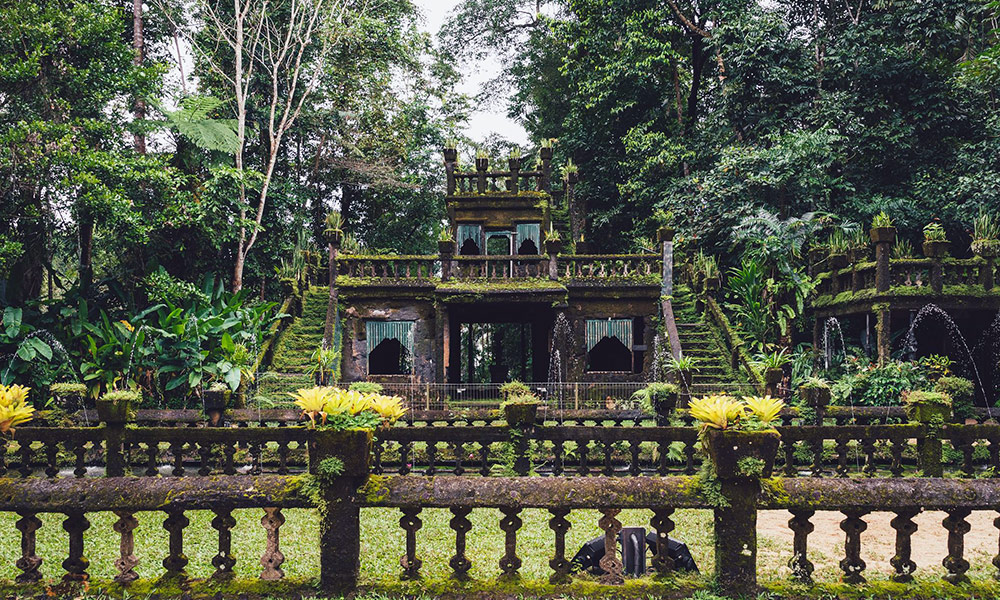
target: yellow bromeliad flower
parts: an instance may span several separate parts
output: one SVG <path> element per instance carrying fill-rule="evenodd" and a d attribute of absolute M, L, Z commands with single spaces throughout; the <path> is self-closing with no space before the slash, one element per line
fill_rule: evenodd
<path fill-rule="evenodd" d="M 345 399 L 348 401 L 349 411 L 352 415 L 356 415 L 366 410 L 372 410 L 371 402 L 372 394 L 367 394 L 354 390 L 345 391 Z"/>
<path fill-rule="evenodd" d="M 35 409 L 26 401 L 30 388 L 19 385 L 7 386 L 0 385 L 0 434 L 5 434 L 15 427 L 32 419 Z"/>
<path fill-rule="evenodd" d="M 728 396 L 720 395 L 713 395 L 690 400 L 689 409 L 691 416 L 702 423 L 703 427 L 724 430 L 737 424 L 744 413 L 744 404 L 740 401 Z"/>
<path fill-rule="evenodd" d="M 350 412 L 351 408 L 351 397 L 346 390 L 336 387 L 328 387 L 329 393 L 328 401 L 326 407 L 327 412 L 332 415 L 346 413 Z"/>
<path fill-rule="evenodd" d="M 321 423 L 325 423 L 328 413 L 326 409 L 330 395 L 330 388 L 322 387 L 317 387 L 298 389 L 296 393 L 289 393 L 289 395 L 295 399 L 295 403 L 309 419 L 312 425 L 315 426 L 317 417 L 321 418 Z"/>
<path fill-rule="evenodd" d="M 763 425 L 771 425 L 778 417 L 785 404 L 784 400 L 773 398 L 766 396 L 763 397 L 755 396 L 753 397 L 744 397 L 743 400 L 747 407 L 759 420 Z"/>
<path fill-rule="evenodd" d="M 401 397 L 397 396 L 390 396 L 375 394 L 370 399 L 370 407 L 383 418 L 387 425 L 392 425 L 406 414 Z"/>

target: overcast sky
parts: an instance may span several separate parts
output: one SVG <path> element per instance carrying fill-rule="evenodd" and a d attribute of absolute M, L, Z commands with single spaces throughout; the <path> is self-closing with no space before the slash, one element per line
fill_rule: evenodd
<path fill-rule="evenodd" d="M 505 116 L 505 102 L 497 102 L 489 109 L 480 109 L 472 114 L 467 135 L 475 140 L 483 140 L 491 134 L 496 133 L 516 143 L 523 144 L 527 142 L 527 134 L 521 125 Z M 436 37 L 439 30 L 449 14 L 455 10 L 460 0 L 414 0 L 415 4 L 420 7 L 424 15 L 423 28 Z M 481 84 L 491 79 L 498 71 L 501 65 L 494 61 L 484 65 L 479 65 L 479 70 L 471 69 L 472 65 L 463 65 L 463 70 L 467 75 L 460 91 L 472 95 L 478 94 Z"/>

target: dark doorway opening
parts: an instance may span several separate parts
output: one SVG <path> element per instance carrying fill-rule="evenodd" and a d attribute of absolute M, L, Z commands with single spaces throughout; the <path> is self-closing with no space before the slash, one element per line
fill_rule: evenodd
<path fill-rule="evenodd" d="M 631 372 L 633 368 L 632 352 L 619 339 L 612 337 L 604 337 L 588 352 L 588 370 L 600 372 Z"/>
<path fill-rule="evenodd" d="M 460 255 L 469 256 L 480 255 L 482 254 L 478 245 L 475 241 L 470 238 L 465 240 L 460 249 Z"/>
<path fill-rule="evenodd" d="M 539 253 L 538 248 L 533 239 L 525 239 L 520 245 L 517 253 L 520 255 L 538 255 Z"/>
<path fill-rule="evenodd" d="M 376 375 L 397 375 L 408 374 L 410 362 L 408 352 L 397 339 L 385 339 L 369 352 L 368 360 L 369 368 L 369 374 Z"/>

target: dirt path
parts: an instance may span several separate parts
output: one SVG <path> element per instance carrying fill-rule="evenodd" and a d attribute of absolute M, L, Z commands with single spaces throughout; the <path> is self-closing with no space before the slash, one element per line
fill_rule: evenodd
<path fill-rule="evenodd" d="M 809 559 L 816 566 L 816 576 L 826 580 L 837 579 L 840 573 L 838 563 L 844 556 L 843 551 L 845 535 L 839 525 L 845 516 L 838 512 L 818 512 L 810 519 L 816 529 L 809 536 Z M 787 577 L 790 573 L 787 563 L 791 555 L 793 533 L 787 524 L 791 515 L 786 511 L 761 511 L 758 516 L 759 562 L 777 577 Z M 947 531 L 941 524 L 947 514 L 943 512 L 924 512 L 912 519 L 919 527 L 912 537 L 912 558 L 917 566 L 917 572 L 945 574 L 941 562 L 947 554 Z M 861 557 L 867 564 L 866 576 L 873 577 L 877 573 L 885 577 L 894 572 L 889 561 L 895 553 L 895 531 L 889 524 L 895 514 L 887 512 L 875 512 L 863 517 L 868 526 L 861 536 L 862 550 Z M 967 519 L 972 529 L 965 537 L 965 558 L 971 563 L 970 576 L 992 576 L 997 570 L 991 563 L 998 551 L 998 530 L 993 521 L 999 516 L 996 512 L 982 511 L 972 513 Z"/>

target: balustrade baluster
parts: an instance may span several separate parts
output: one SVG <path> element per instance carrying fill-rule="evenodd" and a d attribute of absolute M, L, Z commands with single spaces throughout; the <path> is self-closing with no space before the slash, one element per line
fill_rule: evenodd
<path fill-rule="evenodd" d="M 863 468 L 864 475 L 868 477 L 874 477 L 876 470 L 876 461 L 875 454 L 876 448 L 874 439 L 865 435 L 861 441 L 862 450 L 865 456 L 865 460 Z"/>
<path fill-rule="evenodd" d="M 409 474 L 411 471 L 410 455 L 411 451 L 411 442 L 402 442 L 400 449 L 400 463 L 398 473 L 404 475 Z"/>
<path fill-rule="evenodd" d="M 87 442 L 83 441 L 78 441 L 76 442 L 72 442 L 73 446 L 74 460 L 74 469 L 73 473 L 75 478 L 83 478 L 86 474 L 87 470 L 86 465 Z"/>
<path fill-rule="evenodd" d="M 156 476 L 158 473 L 158 444 L 154 442 L 146 442 L 147 464 L 145 471 L 145 476 Z"/>
<path fill-rule="evenodd" d="M 184 457 L 184 451 L 185 443 L 183 442 L 171 441 L 169 445 L 173 463 L 172 472 L 172 476 L 180 477 L 184 475 L 185 469 L 183 465 Z"/>
<path fill-rule="evenodd" d="M 236 450 L 235 443 L 226 441 L 222 443 L 223 464 L 222 469 L 226 475 L 232 475 L 236 474 L 235 461 L 235 456 Z"/>
<path fill-rule="evenodd" d="M 455 461 L 453 472 L 456 475 L 463 475 L 465 471 L 463 464 L 463 456 L 466 451 L 466 448 L 464 444 L 458 444 L 453 442 L 448 445 L 454 453 Z"/>
<path fill-rule="evenodd" d="M 903 472 L 902 455 L 906 440 L 896 437 L 890 438 L 891 450 L 891 461 L 890 470 L 892 477 L 901 477 Z"/>
<path fill-rule="evenodd" d="M 565 541 L 566 534 L 572 524 L 565 518 L 571 510 L 567 508 L 553 508 L 548 511 L 552 516 L 548 523 L 549 528 L 555 533 L 554 556 L 549 562 L 549 566 L 554 571 L 549 580 L 551 584 L 562 584 L 571 582 L 570 572 L 572 564 L 566 557 L 565 552 L 566 548 Z"/>
<path fill-rule="evenodd" d="M 975 470 L 973 462 L 973 456 L 975 445 L 974 440 L 970 439 L 965 439 L 963 435 L 963 439 L 958 444 L 963 457 L 962 462 L 962 470 L 964 475 L 968 477 L 973 477 L 975 474 Z"/>
<path fill-rule="evenodd" d="M 449 560 L 449 564 L 453 570 L 452 577 L 456 579 L 463 580 L 468 578 L 468 572 L 471 568 L 471 562 L 466 555 L 466 537 L 472 526 L 471 521 L 467 518 L 471 511 L 470 507 L 452 507 L 450 510 L 453 516 L 449 523 L 450 528 L 455 531 L 456 535 L 455 544 L 455 555 Z"/>
<path fill-rule="evenodd" d="M 211 521 L 211 525 L 218 533 L 218 551 L 212 559 L 212 564 L 216 569 L 212 577 L 223 579 L 231 577 L 236 560 L 232 554 L 232 528 L 236 526 L 236 521 L 232 514 L 232 510 L 228 508 L 213 508 L 215 516 Z"/>
<path fill-rule="evenodd" d="M 614 475 L 613 456 L 614 446 L 613 442 L 607 440 L 603 442 L 603 455 L 604 457 L 603 474 L 607 476 Z"/>
<path fill-rule="evenodd" d="M 263 509 L 265 513 L 261 520 L 261 524 L 266 532 L 266 539 L 265 550 L 260 560 L 263 570 L 259 579 L 270 581 L 278 580 L 284 578 L 284 571 L 280 568 L 286 559 L 280 548 L 280 528 L 285 522 L 285 518 L 282 513 L 280 507 L 268 507 Z"/>
<path fill-rule="evenodd" d="M 382 464 L 382 458 L 387 441 L 376 438 L 373 441 L 373 455 L 371 468 L 371 472 L 376 475 L 380 475 L 384 474 L 384 468 Z"/>
<path fill-rule="evenodd" d="M 90 528 L 90 523 L 84 512 L 67 512 L 62 527 L 68 534 L 69 550 L 67 559 L 63 561 L 62 566 L 66 573 L 63 577 L 64 582 L 81 582 L 90 579 L 87 570 L 90 564 L 84 553 L 84 532 Z"/>
<path fill-rule="evenodd" d="M 31 475 L 32 471 L 31 463 L 33 458 L 33 451 L 30 440 L 24 442 L 20 442 L 19 453 L 19 458 L 20 462 L 18 470 L 20 476 L 26 478 Z"/>
<path fill-rule="evenodd" d="M 620 513 L 620 509 L 610 508 L 601 509 L 602 516 L 599 522 L 599 526 L 605 533 L 605 555 L 599 560 L 599 565 L 606 573 L 600 577 L 600 583 L 608 585 L 619 585 L 624 583 L 623 568 L 622 562 L 618 555 L 618 537 L 623 525 L 616 517 Z"/>
<path fill-rule="evenodd" d="M 485 443 L 480 443 L 480 474 L 483 476 L 487 476 L 490 474 L 491 470 L 489 462 L 489 444 Z"/>
<path fill-rule="evenodd" d="M 858 584 L 866 582 L 866 578 L 862 574 L 866 567 L 866 562 L 860 558 L 861 540 L 861 533 L 867 529 L 867 523 L 860 518 L 868 513 L 867 511 L 855 510 L 843 511 L 845 519 L 841 521 L 840 528 L 846 533 L 845 544 L 845 558 L 840 561 L 839 565 L 844 574 L 843 581 L 847 583 Z"/>
<path fill-rule="evenodd" d="M 630 455 L 629 473 L 634 476 L 641 474 L 640 461 L 640 451 L 641 449 L 640 442 L 636 441 L 629 442 L 630 448 Z"/>
<path fill-rule="evenodd" d="M 795 441 L 791 439 L 787 440 L 782 440 L 781 444 L 784 457 L 784 462 L 783 471 L 786 476 L 791 477 L 795 476 L 797 472 L 794 455 L 795 451 Z"/>
<path fill-rule="evenodd" d="M 162 527 L 168 532 L 168 556 L 162 560 L 162 567 L 170 574 L 182 574 L 189 561 L 183 551 L 183 530 L 190 522 L 182 510 L 170 509 L 166 511 L 167 515 Z"/>
<path fill-rule="evenodd" d="M 969 578 L 966 574 L 970 567 L 970 563 L 964 558 L 964 536 L 971 530 L 971 525 L 965 520 L 971 513 L 971 509 L 961 508 L 946 511 L 948 515 L 941 523 L 948 532 L 947 545 L 949 555 L 941 562 L 948 572 L 942 579 L 956 585 L 968 582 Z"/>
<path fill-rule="evenodd" d="M 577 451 L 579 455 L 578 472 L 579 474 L 584 476 L 589 475 L 590 471 L 588 460 L 588 455 L 590 444 L 590 440 L 583 440 L 578 442 L 577 443 Z"/>
<path fill-rule="evenodd" d="M 500 507 L 503 516 L 500 521 L 500 529 L 505 533 L 505 553 L 499 562 L 503 578 L 508 578 L 512 579 L 518 577 L 518 571 L 522 564 L 522 560 L 517 556 L 516 552 L 517 532 L 522 526 L 522 521 L 518 516 L 521 509 L 516 507 Z"/>
<path fill-rule="evenodd" d="M 891 527 L 896 530 L 895 555 L 890 559 L 890 563 L 896 572 L 892 575 L 892 580 L 901 583 L 907 583 L 913 580 L 912 574 L 916 569 L 916 563 L 911 559 L 912 541 L 912 535 L 917 531 L 918 527 L 912 520 L 920 511 L 916 509 L 896 510 L 896 515 L 890 522 Z"/>
<path fill-rule="evenodd" d="M 670 442 L 666 441 L 659 441 L 657 444 L 657 473 L 661 476 L 667 476 L 669 472 L 669 465 L 668 460 L 669 456 Z"/>
<path fill-rule="evenodd" d="M 198 447 L 199 465 L 198 474 L 202 476 L 207 476 L 211 474 L 213 469 L 212 458 L 212 444 L 205 442 L 199 442 Z"/>
<path fill-rule="evenodd" d="M 1000 476 L 1000 440 L 991 436 L 989 440 L 988 450 L 989 454 L 989 472 L 991 477 L 996 477 Z"/>
<path fill-rule="evenodd" d="M 18 511 L 20 519 L 16 521 L 15 526 L 21 534 L 21 557 L 16 560 L 15 566 L 23 572 L 17 575 L 15 581 L 19 583 L 33 583 L 41 580 L 42 576 L 38 571 L 44 560 L 36 554 L 36 532 L 41 528 L 42 523 L 35 513 Z"/>
<path fill-rule="evenodd" d="M 434 475 L 437 471 L 437 442 L 433 441 L 428 441 L 426 447 L 427 465 L 424 471 L 424 475 Z"/>
<path fill-rule="evenodd" d="M 809 519 L 815 514 L 815 510 L 801 509 L 789 510 L 793 516 L 787 523 L 793 532 L 793 555 L 787 564 L 792 572 L 792 578 L 804 583 L 811 583 L 814 566 L 812 562 L 808 560 L 808 535 L 816 529 Z"/>
<path fill-rule="evenodd" d="M 120 535 L 119 558 L 115 560 L 114 565 L 118 572 L 114 579 L 117 583 L 126 584 L 138 579 L 138 575 L 133 569 L 141 562 L 135 555 L 134 531 L 138 525 L 138 521 L 132 512 L 125 511 L 114 511 L 118 519 L 113 526 L 113 530 Z"/>
<path fill-rule="evenodd" d="M 251 459 L 250 475 L 260 475 L 262 472 L 262 460 L 263 448 L 261 442 L 251 442 L 249 445 L 249 452 Z"/>
<path fill-rule="evenodd" d="M 562 475 L 564 471 L 564 442 L 561 440 L 555 440 L 553 443 L 553 464 L 552 471 L 553 475 L 558 476 Z"/>
<path fill-rule="evenodd" d="M 694 459 L 697 452 L 697 442 L 693 441 L 686 441 L 684 450 L 685 458 L 685 475 L 694 475 L 696 471 Z"/>
<path fill-rule="evenodd" d="M 658 574 L 665 575 L 674 570 L 675 566 L 673 559 L 668 554 L 667 546 L 668 548 L 669 535 L 674 529 L 675 525 L 670 517 L 674 513 L 674 508 L 655 508 L 653 511 L 653 516 L 650 521 L 651 528 L 656 532 L 656 540 L 655 553 L 652 558 L 652 565 Z"/>
<path fill-rule="evenodd" d="M 419 579 L 422 562 L 417 556 L 416 533 L 422 526 L 422 521 L 419 517 L 421 507 L 401 507 L 402 516 L 399 521 L 400 527 L 406 532 L 405 553 L 400 559 L 400 564 L 403 569 L 401 580 Z"/>
<path fill-rule="evenodd" d="M 58 474 L 58 466 L 57 462 L 58 454 L 58 442 L 49 442 L 44 444 L 45 458 L 46 460 L 45 475 L 50 478 L 55 478 Z"/>
<path fill-rule="evenodd" d="M 289 473 L 288 463 L 289 455 L 289 441 L 278 441 L 278 451 L 279 465 L 278 463 L 277 473 L 281 475 L 285 475 Z"/>
<path fill-rule="evenodd" d="M 850 438 L 846 435 L 840 435 L 836 437 L 835 450 L 837 454 L 837 473 L 839 477 L 844 478 L 849 476 L 848 460 L 850 447 L 849 444 Z"/>
<path fill-rule="evenodd" d="M 810 467 L 811 475 L 813 477 L 822 477 L 823 473 L 823 460 L 824 440 L 821 438 L 817 439 L 814 439 L 810 445 L 811 447 L 812 459 Z"/>

